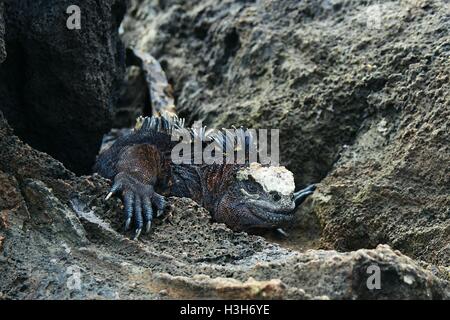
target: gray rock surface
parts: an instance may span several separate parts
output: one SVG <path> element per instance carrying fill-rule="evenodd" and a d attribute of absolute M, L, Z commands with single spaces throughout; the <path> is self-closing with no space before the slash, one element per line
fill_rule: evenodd
<path fill-rule="evenodd" d="M 151 114 L 151 103 L 143 70 L 135 66 L 131 66 L 126 69 L 124 84 L 121 89 L 118 102 L 113 111 L 113 122 L 112 124 L 113 128 L 130 128 L 134 127 L 136 120 L 139 116 Z"/>
<path fill-rule="evenodd" d="M 189 120 L 203 119 L 206 124 L 219 128 L 243 125 L 254 128 L 280 128 L 281 161 L 295 174 L 298 187 L 314 182 L 320 182 L 309 211 L 301 213 L 318 220 L 320 241 L 313 241 L 316 247 L 349 250 L 375 247 L 381 243 L 386 243 L 413 257 L 444 266 L 450 266 L 450 168 L 449 129 L 450 107 L 449 87 L 450 53 L 450 7 L 446 1 L 421 0 L 412 1 L 295 1 L 239 1 L 235 0 L 169 1 L 135 0 L 124 24 L 124 40 L 127 45 L 151 52 L 165 64 L 167 73 L 174 84 L 179 109 Z"/>
<path fill-rule="evenodd" d="M 0 67 L 0 108 L 20 137 L 34 147 L 50 154 L 64 163 L 69 168 L 78 173 L 89 173 L 92 167 L 101 142 L 102 135 L 111 128 L 111 110 L 117 98 L 119 87 L 123 79 L 125 63 L 124 50 L 118 36 L 118 28 L 126 8 L 124 0 L 83 0 L 77 2 L 81 12 L 81 30 L 69 30 L 65 24 L 70 15 L 65 12 L 74 1 L 66 0 L 23 0 L 5 2 L 6 42 L 8 58 Z"/>
<path fill-rule="evenodd" d="M 3 4 L 4 3 L 0 3 L 0 63 L 1 63 L 5 60 L 6 56 L 5 41 L 4 42 L 5 30 L 5 24 L 3 14 L 4 9 Z"/>

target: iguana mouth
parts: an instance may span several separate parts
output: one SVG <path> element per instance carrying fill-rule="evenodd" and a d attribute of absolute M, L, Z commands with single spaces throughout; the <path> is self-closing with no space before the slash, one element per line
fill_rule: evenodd
<path fill-rule="evenodd" d="M 253 214 L 259 219 L 269 223 L 278 224 L 292 220 L 294 217 L 294 211 L 280 211 L 276 212 L 264 211 L 252 211 Z"/>
<path fill-rule="evenodd" d="M 252 203 L 255 206 L 251 212 L 256 218 L 266 223 L 277 225 L 291 220 L 294 218 L 295 208 L 295 203 L 293 202 L 289 207 L 289 205 L 281 207 L 277 207 L 272 203 L 265 201 L 257 200 L 253 200 Z"/>

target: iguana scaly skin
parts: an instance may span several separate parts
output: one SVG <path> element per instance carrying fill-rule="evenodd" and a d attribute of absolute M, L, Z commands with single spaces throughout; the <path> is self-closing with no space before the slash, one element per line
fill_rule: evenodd
<path fill-rule="evenodd" d="M 154 79 L 165 79 L 162 69 L 154 64 L 156 60 L 147 57 L 145 61 L 151 61 L 153 67 L 146 69 L 158 73 L 151 76 L 149 84 L 153 106 L 157 106 L 158 110 L 154 116 L 138 119 L 137 126 L 133 133 L 121 137 L 109 148 L 99 155 L 94 170 L 114 182 L 107 198 L 114 194 L 120 194 L 124 203 L 125 225 L 126 230 L 134 220 L 135 238 L 139 236 L 143 228 L 149 232 L 154 216 L 161 216 L 168 207 L 165 197 L 170 196 L 191 198 L 209 211 L 215 221 L 224 223 L 232 229 L 238 231 L 250 231 L 257 228 L 277 228 L 292 219 L 295 210 L 314 189 L 313 185 L 294 194 L 294 183 L 293 174 L 284 167 L 269 167 L 254 163 L 236 164 L 175 164 L 171 158 L 172 149 L 180 142 L 171 140 L 171 133 L 175 130 L 183 130 L 184 122 L 173 115 L 174 110 L 173 101 L 162 94 L 167 83 L 153 83 Z M 211 143 L 222 143 L 225 138 L 224 132 L 217 134 L 212 142 L 206 141 L 204 129 L 190 130 L 191 140 L 201 139 L 204 147 Z M 252 143 L 250 138 L 245 143 Z"/>

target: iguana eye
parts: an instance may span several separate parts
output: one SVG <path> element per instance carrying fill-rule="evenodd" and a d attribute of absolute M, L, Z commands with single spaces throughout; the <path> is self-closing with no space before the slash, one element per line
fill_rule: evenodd
<path fill-rule="evenodd" d="M 256 185 L 252 184 L 249 184 L 245 187 L 247 187 L 248 192 L 253 193 L 257 193 L 258 189 Z"/>

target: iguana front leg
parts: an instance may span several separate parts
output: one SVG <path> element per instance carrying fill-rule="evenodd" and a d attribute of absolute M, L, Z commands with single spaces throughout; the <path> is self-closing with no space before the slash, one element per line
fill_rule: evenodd
<path fill-rule="evenodd" d="M 164 174 L 161 155 L 155 146 L 148 144 L 140 144 L 123 148 L 120 152 L 118 161 L 115 165 L 115 173 L 114 182 L 110 191 L 106 198 L 109 199 L 112 195 L 121 193 L 124 205 L 125 227 L 126 231 L 131 223 L 132 218 L 134 218 L 135 230 L 134 240 L 138 238 L 142 230 L 145 222 L 145 229 L 147 233 L 150 230 L 153 218 L 153 205 L 157 212 L 156 216 L 160 216 L 164 213 L 167 203 L 164 197 L 155 192 L 154 187 L 159 178 Z"/>

